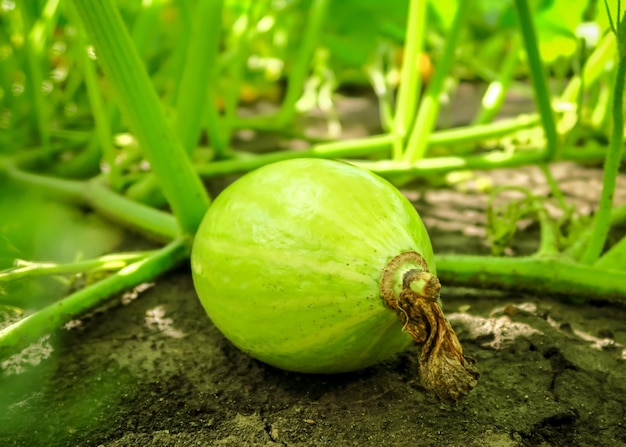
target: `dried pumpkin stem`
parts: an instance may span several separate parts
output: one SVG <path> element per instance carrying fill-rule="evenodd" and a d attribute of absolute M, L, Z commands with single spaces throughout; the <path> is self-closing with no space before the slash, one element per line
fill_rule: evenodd
<path fill-rule="evenodd" d="M 387 306 L 395 311 L 404 324 L 404 330 L 411 335 L 415 343 L 421 347 L 419 362 L 422 385 L 437 396 L 441 400 L 452 403 L 466 396 L 476 385 L 479 374 L 474 361 L 464 356 L 462 348 L 454 331 L 445 317 L 439 304 L 440 283 L 437 277 L 429 272 L 427 262 L 416 252 L 405 252 L 392 259 L 384 269 L 381 280 L 381 295 Z"/>

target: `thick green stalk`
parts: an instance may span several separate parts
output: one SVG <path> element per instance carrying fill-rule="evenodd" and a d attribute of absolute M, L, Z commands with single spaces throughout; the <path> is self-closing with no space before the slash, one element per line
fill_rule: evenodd
<path fill-rule="evenodd" d="M 421 159 L 425 156 L 431 134 L 435 127 L 440 108 L 441 96 L 443 92 L 445 80 L 452 66 L 463 24 L 467 18 L 467 11 L 471 2 L 467 1 L 457 2 L 457 9 L 446 38 L 441 59 L 436 61 L 436 68 L 433 76 L 428 85 L 420 104 L 416 119 L 413 127 L 402 159 L 406 162 L 414 162 Z"/>
<path fill-rule="evenodd" d="M 591 237 L 581 260 L 585 264 L 592 264 L 596 262 L 605 245 L 610 226 L 611 215 L 614 194 L 622 156 L 624 137 L 623 105 L 624 85 L 626 81 L 626 36 L 618 34 L 618 63 L 613 92 L 612 111 L 612 129 L 609 149 L 606 155 L 603 178 L 603 187 L 597 211 L 595 217 Z M 618 31 L 626 22 L 626 12 L 618 26 Z"/>
<path fill-rule="evenodd" d="M 87 203 L 98 213 L 132 230 L 139 231 L 149 237 L 164 241 L 168 241 L 177 236 L 178 230 L 175 219 L 171 214 L 131 200 L 113 191 L 99 181 L 95 180 L 88 182 L 84 195 Z"/>
<path fill-rule="evenodd" d="M 250 48 L 252 40 L 256 33 L 255 23 L 259 20 L 266 4 L 259 2 L 255 3 L 247 2 L 242 4 L 239 15 L 228 34 L 226 44 L 227 52 L 230 53 L 224 71 L 228 84 L 228 88 L 218 94 L 223 101 L 224 106 L 223 118 L 220 123 L 220 127 L 215 134 L 219 136 L 219 142 L 229 141 L 237 118 L 238 106 L 241 93 L 242 82 L 247 68 L 247 62 L 250 55 Z M 213 89 L 209 89 L 207 98 L 217 104 L 218 98 Z M 218 117 L 217 110 L 208 109 L 209 119 Z"/>
<path fill-rule="evenodd" d="M 287 75 L 287 87 L 284 100 L 276 118 L 279 127 L 285 126 L 291 123 L 295 117 L 296 111 L 296 105 L 303 92 L 305 83 L 310 71 L 313 58 L 313 54 L 319 41 L 319 37 L 324 19 L 326 15 L 328 0 L 313 0 L 306 22 L 300 45 L 291 69 Z"/>
<path fill-rule="evenodd" d="M 488 124 L 465 126 L 448 129 L 437 130 L 431 133 L 428 141 L 428 145 L 442 145 L 453 146 L 459 144 L 478 142 L 483 140 L 505 136 L 509 134 L 536 126 L 540 123 L 540 118 L 538 114 L 534 113 L 530 114 L 521 114 L 513 118 L 509 118 Z M 253 123 L 250 119 L 236 123 L 238 127 L 246 127 L 251 124 L 262 125 L 254 128 L 266 130 L 271 130 L 268 126 L 263 126 L 261 122 Z M 354 146 L 358 145 L 358 141 L 365 141 L 371 137 L 366 137 L 363 139 L 353 140 Z M 397 143 L 397 136 L 393 143 Z"/>
<path fill-rule="evenodd" d="M 378 101 L 379 114 L 381 127 L 384 132 L 392 132 L 394 128 L 393 103 L 393 93 L 387 79 L 384 60 L 389 52 L 389 49 L 381 45 L 378 49 L 375 60 L 367 66 L 366 70 L 371 85 L 377 97 Z M 402 141 L 398 140 L 395 142 L 401 147 L 403 146 Z"/>
<path fill-rule="evenodd" d="M 558 143 L 558 138 L 555 121 L 551 104 L 551 98 L 545 74 L 542 63 L 533 21 L 530 9 L 527 0 L 515 0 L 515 4 L 528 61 L 531 76 L 533 83 L 536 103 L 541 117 L 546 138 L 546 145 L 545 160 L 549 161 L 553 159 L 557 156 Z"/>
<path fill-rule="evenodd" d="M 206 97 L 207 105 L 203 119 L 204 124 L 209 140 L 210 145 L 215 153 L 216 158 L 223 158 L 229 149 L 231 128 L 233 127 L 232 120 L 227 126 L 224 122 L 224 117 L 222 116 L 218 107 L 218 96 L 217 92 L 219 87 L 215 84 L 209 86 Z M 217 74 L 211 76 L 212 79 L 217 79 Z"/>
<path fill-rule="evenodd" d="M 183 232 L 191 234 L 195 232 L 209 204 L 208 196 L 199 178 L 195 173 L 185 151 L 172 129 L 149 78 L 133 45 L 127 30 L 112 0 L 103 0 L 95 2 L 90 0 L 72 0 L 96 49 L 97 55 L 105 73 L 110 78 L 122 111 L 136 135 L 144 151 Z"/>
<path fill-rule="evenodd" d="M 70 180 L 45 176 L 31 173 L 19 169 L 12 158 L 0 159 L 0 175 L 5 176 L 10 180 L 23 187 L 32 188 L 58 200 L 74 203 L 82 203 L 82 194 L 86 186 L 86 182 L 82 181 Z M 6 187 L 10 188 L 13 184 L 9 183 Z"/>
<path fill-rule="evenodd" d="M 573 298 L 586 300 L 599 298 L 626 303 L 626 276 L 623 271 L 615 271 L 586 266 L 558 258 L 536 257 L 516 257 L 512 258 L 462 255 L 441 255 L 436 258 L 437 271 L 442 284 L 453 286 L 488 288 L 528 292 L 543 296 L 547 294 L 558 294 Z"/>
<path fill-rule="evenodd" d="M 33 313 L 0 331 L 0 358 L 17 350 L 25 347 L 39 338 L 60 328 L 64 324 L 101 305 L 113 295 L 143 282 L 149 281 L 183 261 L 189 255 L 188 251 L 189 243 L 184 239 L 177 239 L 166 246 L 154 252 L 151 256 L 131 264 L 103 280 L 78 291 L 55 303 Z"/>
<path fill-rule="evenodd" d="M 209 25 L 213 26 L 213 31 L 208 37 L 214 41 L 209 40 L 206 45 L 208 53 L 205 57 L 209 59 L 210 69 L 207 78 L 206 96 L 202 99 L 207 103 L 202 118 L 212 148 L 215 153 L 217 158 L 222 158 L 228 149 L 230 141 L 230 127 L 226 128 L 223 122 L 223 118 L 220 113 L 218 104 L 219 72 L 218 55 L 220 48 L 220 32 L 222 28 L 222 20 L 223 0 L 215 0 L 213 6 L 212 17 L 209 21 Z"/>
<path fill-rule="evenodd" d="M 558 234 L 558 230 L 557 226 L 552 218 L 544 209 L 540 209 L 537 214 L 540 225 L 540 245 L 535 255 L 538 257 L 551 257 L 559 255 Z"/>
<path fill-rule="evenodd" d="M 352 163 L 385 177 L 404 175 L 420 176 L 446 173 L 459 170 L 467 170 L 482 169 L 486 170 L 507 167 L 516 167 L 539 163 L 544 155 L 539 151 L 528 151 L 511 153 L 497 152 L 466 156 L 452 156 L 429 158 L 424 158 L 413 163 L 386 161 L 356 161 Z"/>
<path fill-rule="evenodd" d="M 413 163 L 409 163 L 389 161 L 353 161 L 352 163 L 363 168 L 384 176 L 410 175 L 419 176 L 435 174 L 442 174 L 459 170 L 487 170 L 499 168 L 509 168 L 530 165 L 536 165 L 543 162 L 546 154 L 541 150 L 535 150 L 512 152 L 492 152 L 483 154 L 464 156 L 453 156 L 426 158 Z M 585 162 L 602 160 L 607 150 L 602 146 L 590 146 L 588 149 L 576 148 L 564 149 L 558 159 Z"/>
<path fill-rule="evenodd" d="M 170 25 L 178 27 L 177 38 L 171 54 L 169 56 L 169 61 L 162 67 L 168 66 L 172 68 L 165 76 L 165 82 L 174 82 L 170 95 L 162 100 L 170 107 L 175 108 L 175 103 L 178 97 L 178 90 L 181 84 L 187 55 L 190 44 L 192 24 L 195 7 L 198 2 L 195 0 L 165 0 L 159 0 L 167 9 L 167 3 L 174 3 L 178 15 L 176 22 Z"/>
<path fill-rule="evenodd" d="M 420 0 L 410 0 L 404 51 L 404 58 L 401 70 L 400 80 L 394 117 L 394 127 L 393 131 L 396 137 L 393 149 L 393 159 L 397 160 L 401 159 L 408 134 L 414 121 L 421 88 L 421 74 L 417 64 L 418 58 L 423 50 L 423 44 L 426 26 L 426 18 L 427 2 Z"/>
<path fill-rule="evenodd" d="M 216 107 L 215 103 L 208 102 L 204 93 L 213 88 L 217 75 L 217 56 L 221 26 L 222 0 L 200 1 L 196 6 L 193 24 L 190 31 L 191 37 L 187 39 L 190 43 L 188 47 L 181 81 L 177 91 L 178 96 L 176 102 L 176 118 L 174 122 L 174 129 L 189 157 L 193 155 L 197 145 L 204 113 L 206 107 Z M 157 179 L 152 175 L 147 175 L 129 188 L 126 193 L 128 197 L 157 207 L 163 206 L 164 199 L 162 192 L 157 189 Z M 215 140 L 211 135 L 211 144 Z"/>
<path fill-rule="evenodd" d="M 493 123 L 477 125 L 456 127 L 451 129 L 445 129 L 437 130 L 431 133 L 428 139 L 428 145 L 443 145 L 452 146 L 463 143 L 479 142 L 487 139 L 501 137 L 525 129 L 536 126 L 542 122 L 539 115 L 535 113 L 531 113 L 501 120 Z M 236 128 L 253 128 L 258 130 L 267 131 L 276 130 L 274 126 L 268 125 L 267 121 L 256 120 L 253 118 L 235 121 Z M 370 137 L 366 137 L 361 140 L 366 140 Z M 286 134 L 292 137 L 295 135 Z"/>
<path fill-rule="evenodd" d="M 427 145 L 441 145 L 452 146 L 460 144 L 483 141 L 508 135 L 518 131 L 530 128 L 536 126 L 539 122 L 539 116 L 535 114 L 528 115 L 519 115 L 514 118 L 501 120 L 495 123 L 467 126 L 437 131 L 431 134 Z"/>
<path fill-rule="evenodd" d="M 108 178 L 113 188 L 117 190 L 121 185 L 121 180 L 119 170 L 115 168 L 115 162 L 116 152 L 113 146 L 113 139 L 109 119 L 109 115 L 104 105 L 100 84 L 96 71 L 95 62 L 89 57 L 87 49 L 86 32 L 80 25 L 77 35 L 77 42 L 80 49 L 77 56 L 77 60 L 82 69 L 84 77 L 91 113 L 94 119 L 96 136 L 102 152 L 104 160 L 109 166 Z M 73 20 L 78 21 L 78 15 L 70 3 L 69 11 Z"/>
<path fill-rule="evenodd" d="M 0 173 L 4 172 L 10 180 L 24 187 L 34 187 L 42 193 L 54 198 L 76 204 L 88 205 L 103 215 L 132 229 L 138 230 L 154 238 L 165 241 L 171 241 L 178 233 L 178 228 L 172 215 L 133 201 L 112 191 L 96 179 L 86 182 L 61 179 L 26 172 L 17 168 L 11 160 L 0 160 Z"/>
<path fill-rule="evenodd" d="M 219 49 L 223 0 L 199 1 L 196 6 L 190 41 L 181 84 L 179 88 L 176 109 L 175 129 L 188 155 L 193 154 L 197 144 L 205 107 L 216 107 L 216 104 L 207 104 L 206 92 L 217 80 L 217 58 Z"/>
<path fill-rule="evenodd" d="M 47 37 L 56 21 L 59 0 L 47 0 L 39 17 L 31 17 L 32 8 L 38 8 L 25 2 L 16 3 L 21 7 L 21 13 L 25 28 L 24 48 L 26 52 L 26 58 L 28 66 L 27 76 L 28 90 L 29 95 L 33 102 L 32 112 L 34 116 L 42 146 L 46 151 L 50 150 L 50 109 L 43 91 L 44 72 L 41 61 L 46 60 L 45 47 Z"/>
<path fill-rule="evenodd" d="M 0 283 L 17 280 L 22 278 L 46 275 L 65 275 L 96 271 L 113 270 L 118 270 L 125 267 L 129 264 L 140 260 L 150 256 L 153 252 L 130 252 L 126 253 L 116 253 L 102 256 L 97 258 L 85 260 L 62 264 L 45 262 L 34 262 L 17 260 L 13 268 L 0 271 Z"/>
<path fill-rule="evenodd" d="M 544 153 L 540 149 L 513 153 L 495 152 L 461 157 L 457 156 L 426 158 L 414 163 L 408 163 L 385 160 L 377 161 L 357 160 L 353 157 L 361 157 L 386 151 L 390 149 L 396 138 L 392 133 L 360 139 L 321 144 L 304 151 L 283 151 L 251 156 L 245 158 L 217 161 L 196 166 L 197 172 L 204 178 L 246 172 L 274 162 L 295 158 L 347 158 L 350 163 L 384 176 L 404 175 L 408 174 L 417 176 L 424 175 L 443 174 L 459 170 L 510 168 L 543 163 Z M 586 149 L 578 148 L 564 149 L 558 159 L 585 162 L 602 160 L 606 152 L 604 146 L 591 146 Z"/>
<path fill-rule="evenodd" d="M 159 21 L 161 13 L 162 15 L 164 0 L 142 0 L 139 13 L 136 17 L 134 22 L 131 26 L 129 33 L 136 49 L 141 58 L 146 59 L 153 48 L 155 41 L 158 37 L 156 33 L 160 25 Z"/>
<path fill-rule="evenodd" d="M 348 140 L 322 144 L 317 145 L 310 149 L 302 151 L 279 151 L 246 158 L 210 162 L 196 167 L 197 172 L 204 177 L 211 177 L 249 171 L 274 162 L 297 158 L 339 158 L 369 155 L 387 150 L 391 147 L 394 138 L 392 134 L 368 137 L 357 140 Z"/>

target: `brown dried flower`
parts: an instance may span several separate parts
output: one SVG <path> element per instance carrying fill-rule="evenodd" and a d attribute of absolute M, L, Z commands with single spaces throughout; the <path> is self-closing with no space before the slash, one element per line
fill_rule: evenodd
<path fill-rule="evenodd" d="M 438 278 L 429 272 L 425 261 L 417 252 L 405 252 L 391 260 L 386 267 L 381 278 L 381 295 L 387 306 L 396 311 L 399 317 L 404 322 L 404 328 L 412 337 L 415 343 L 422 347 L 419 360 L 422 385 L 443 401 L 452 403 L 466 396 L 476 385 L 479 374 L 474 361 L 464 356 L 462 348 L 454 331 L 445 317 L 439 305 L 440 284 Z M 398 282 L 400 273 L 402 282 L 400 294 L 394 293 L 394 282 Z M 413 264 L 414 268 L 406 270 L 401 267 Z"/>

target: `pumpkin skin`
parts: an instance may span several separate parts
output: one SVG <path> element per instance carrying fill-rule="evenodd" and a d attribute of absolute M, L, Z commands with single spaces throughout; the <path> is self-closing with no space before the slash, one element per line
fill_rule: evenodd
<path fill-rule="evenodd" d="M 233 344 L 256 359 L 286 370 L 310 373 L 333 373 L 357 370 L 382 361 L 405 349 L 412 341 L 395 312 L 386 306 L 381 298 L 380 285 L 382 271 L 391 259 L 405 251 L 415 251 L 422 255 L 431 273 L 436 274 L 430 239 L 419 216 L 409 201 L 387 181 L 369 172 L 342 162 L 319 159 L 294 159 L 265 166 L 244 176 L 226 188 L 214 201 L 203 220 L 194 241 L 191 258 L 194 285 L 203 306 L 214 324 Z M 415 268 L 415 264 L 403 266 L 403 271 Z"/>

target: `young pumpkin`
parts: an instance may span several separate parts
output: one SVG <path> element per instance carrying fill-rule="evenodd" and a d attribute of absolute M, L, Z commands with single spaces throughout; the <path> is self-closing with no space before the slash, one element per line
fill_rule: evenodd
<path fill-rule="evenodd" d="M 443 316 L 439 303 L 439 288 L 430 240 L 422 221 L 409 201 L 387 181 L 369 172 L 345 163 L 319 159 L 296 159 L 268 165 L 244 176 L 225 189 L 212 204 L 196 235 L 191 258 L 195 288 L 209 317 L 228 339 L 251 356 L 279 368 L 306 373 L 333 373 L 357 370 L 384 360 L 403 350 L 413 342 L 421 344 L 420 366 L 423 385 L 444 400 L 453 401 L 466 395 L 475 384 L 478 374 L 471 360 L 464 357 L 456 336 Z"/>

